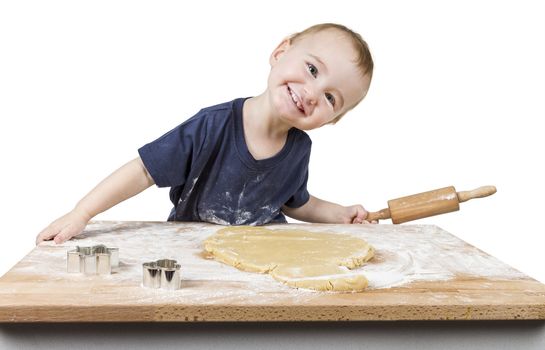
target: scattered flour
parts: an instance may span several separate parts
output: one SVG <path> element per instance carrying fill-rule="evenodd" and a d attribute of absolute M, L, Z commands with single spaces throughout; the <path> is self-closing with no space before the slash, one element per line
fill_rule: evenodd
<path fill-rule="evenodd" d="M 196 301 L 206 304 L 227 301 L 231 303 L 244 303 L 250 297 L 257 297 L 254 302 L 266 304 L 276 300 L 280 292 L 283 299 L 299 301 L 316 298 L 324 293 L 292 288 L 279 283 L 266 274 L 244 272 L 211 259 L 205 255 L 202 242 L 223 226 L 201 223 L 149 222 L 91 222 L 84 233 L 61 245 L 56 245 L 52 241 L 44 242 L 13 268 L 20 274 L 32 274 L 34 278 L 45 283 L 76 280 L 86 284 L 95 277 L 107 286 L 128 286 L 124 299 L 145 303 L 161 300 L 176 303 Z M 331 225 L 290 224 L 316 233 L 335 232 L 354 235 L 368 241 L 376 250 L 375 257 L 361 268 L 351 270 L 350 274 L 364 274 L 369 281 L 368 290 L 396 287 L 412 282 L 448 280 L 457 276 L 470 276 L 502 279 L 525 278 L 523 274 L 435 226 L 421 225 L 336 225 L 334 232 Z M 118 247 L 120 262 L 119 272 L 105 276 L 90 276 L 66 273 L 66 252 L 77 246 L 88 246 L 102 243 L 110 247 Z M 182 288 L 177 291 L 156 290 L 142 287 L 142 263 L 163 258 L 175 259 L 181 264 Z M 287 225 L 267 225 L 269 229 L 281 228 L 285 229 Z M 115 302 L 121 297 L 105 294 Z M 230 287 L 220 288 L 228 283 Z M 215 284 L 218 288 L 210 291 Z"/>

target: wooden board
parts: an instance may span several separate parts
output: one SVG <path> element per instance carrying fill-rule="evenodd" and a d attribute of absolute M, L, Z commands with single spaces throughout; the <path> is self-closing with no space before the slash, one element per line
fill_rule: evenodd
<path fill-rule="evenodd" d="M 342 320 L 460 320 L 545 319 L 545 286 L 437 227 L 426 225 L 334 225 L 300 224 L 309 231 L 347 233 L 364 238 L 376 248 L 376 257 L 365 266 L 353 272 L 366 275 L 370 283 L 367 291 L 356 293 L 334 293 L 294 289 L 279 283 L 267 275 L 243 272 L 215 261 L 203 252 L 202 241 L 222 226 L 200 223 L 122 222 L 95 222 L 88 225 L 83 234 L 62 245 L 46 242 L 35 248 L 0 279 L 0 322 L 191 321 L 309 321 Z M 66 273 L 66 252 L 76 246 L 88 246 L 101 243 L 120 249 L 120 272 L 105 276 Z M 142 287 L 142 262 L 172 257 L 182 264 L 182 288 L 176 292 Z M 271 229 L 288 226 L 274 224 Z"/>

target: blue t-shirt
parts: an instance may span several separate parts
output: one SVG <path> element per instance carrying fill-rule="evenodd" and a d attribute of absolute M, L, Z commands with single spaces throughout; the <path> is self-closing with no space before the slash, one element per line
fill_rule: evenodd
<path fill-rule="evenodd" d="M 170 221 L 201 221 L 227 225 L 261 225 L 269 223 L 287 222 L 281 211 L 283 205 L 296 208 L 301 206 L 309 200 L 309 194 L 307 190 L 308 166 L 311 148 L 311 140 L 305 132 L 295 128 L 290 129 L 284 146 L 275 156 L 257 161 L 248 150 L 244 136 L 242 110 L 245 98 L 240 98 L 233 101 L 202 109 L 195 115 L 158 139 L 142 147 L 138 150 L 143 163 L 158 187 L 171 187 L 170 198 L 174 206 L 168 219 Z"/>

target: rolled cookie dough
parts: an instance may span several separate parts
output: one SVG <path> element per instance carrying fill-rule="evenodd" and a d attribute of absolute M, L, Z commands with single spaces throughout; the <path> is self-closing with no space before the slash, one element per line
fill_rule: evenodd
<path fill-rule="evenodd" d="M 218 231 L 204 242 L 205 249 L 214 255 L 217 260 L 245 271 L 264 273 L 268 273 L 275 279 L 292 287 L 318 290 L 347 291 L 361 291 L 367 287 L 368 281 L 361 273 L 352 273 L 348 270 L 361 266 L 374 256 L 374 248 L 362 239 L 345 234 L 309 232 L 303 229 L 270 229 L 262 227 L 237 226 L 222 229 Z"/>

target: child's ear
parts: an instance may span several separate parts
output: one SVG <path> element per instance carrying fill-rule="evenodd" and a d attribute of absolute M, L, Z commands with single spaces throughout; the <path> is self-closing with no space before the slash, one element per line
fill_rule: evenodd
<path fill-rule="evenodd" d="M 275 65 L 276 63 L 285 52 L 290 48 L 291 44 L 291 37 L 287 37 L 282 41 L 272 53 L 270 57 L 270 63 L 271 67 Z"/>

